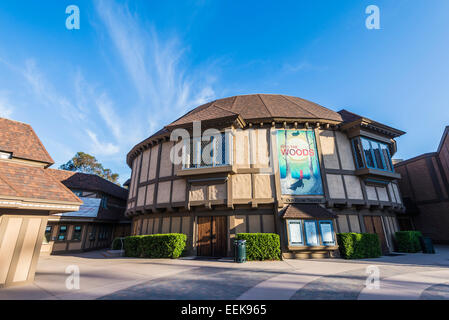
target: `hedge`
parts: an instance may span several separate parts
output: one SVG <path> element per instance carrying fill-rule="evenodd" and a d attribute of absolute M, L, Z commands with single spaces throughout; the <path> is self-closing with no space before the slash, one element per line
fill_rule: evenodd
<path fill-rule="evenodd" d="M 236 240 L 246 240 L 246 260 L 280 260 L 281 258 L 280 242 L 280 238 L 278 234 L 270 233 L 238 233 L 236 236 Z"/>
<path fill-rule="evenodd" d="M 397 246 L 397 251 L 400 252 L 410 253 L 414 253 L 422 251 L 422 249 L 420 241 L 420 237 L 422 237 L 422 235 L 420 231 L 399 231 L 395 233 L 395 237 Z"/>
<path fill-rule="evenodd" d="M 140 239 L 144 236 L 129 236 L 124 238 L 124 244 L 125 256 L 130 257 L 141 257 L 142 249 Z"/>
<path fill-rule="evenodd" d="M 187 238 L 185 234 L 173 233 L 168 234 L 157 234 L 151 235 L 131 236 L 124 238 L 124 243 L 125 255 L 128 257 L 161 258 L 179 258 L 181 255 L 186 245 L 186 240 Z"/>
<path fill-rule="evenodd" d="M 381 249 L 379 239 L 377 234 L 363 233 L 337 233 L 337 239 L 338 243 L 341 257 L 348 259 L 352 259 L 375 258 L 381 256 Z"/>

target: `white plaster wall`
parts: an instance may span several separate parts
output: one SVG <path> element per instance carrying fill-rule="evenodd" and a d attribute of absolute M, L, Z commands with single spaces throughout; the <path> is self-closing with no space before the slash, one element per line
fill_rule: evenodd
<path fill-rule="evenodd" d="M 378 200 L 375 187 L 371 186 L 366 186 L 366 191 L 368 199 L 369 200 Z"/>
<path fill-rule="evenodd" d="M 345 194 L 343 184 L 342 175 L 328 174 L 326 176 L 327 184 L 328 182 L 329 195 L 331 199 L 345 199 Z"/>
<path fill-rule="evenodd" d="M 321 151 L 323 156 L 324 166 L 329 169 L 340 169 L 339 163 L 338 161 L 338 157 L 335 145 L 335 140 L 333 135 L 333 131 L 329 130 L 319 130 L 319 136 L 321 147 Z"/>
<path fill-rule="evenodd" d="M 344 175 L 344 180 L 346 188 L 348 195 L 348 199 L 364 200 L 363 199 L 363 194 L 359 178 L 356 176 L 348 175 Z"/>
<path fill-rule="evenodd" d="M 376 187 L 379 198 L 379 201 L 389 201 L 387 191 L 385 187 Z"/>
<path fill-rule="evenodd" d="M 342 169 L 347 170 L 355 170 L 354 159 L 352 150 L 350 142 L 346 135 L 341 132 L 337 131 L 335 131 L 337 144 L 338 146 L 342 168 Z"/>

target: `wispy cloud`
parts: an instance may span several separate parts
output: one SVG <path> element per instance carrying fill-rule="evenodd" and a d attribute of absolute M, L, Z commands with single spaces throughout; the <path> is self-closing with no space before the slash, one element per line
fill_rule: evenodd
<path fill-rule="evenodd" d="M 100 142 L 96 134 L 90 130 L 86 128 L 86 133 L 89 137 L 91 140 L 92 145 L 92 149 L 95 150 L 96 155 L 107 156 L 113 155 L 119 152 L 120 148 L 116 145 L 112 143 L 110 143 Z"/>
<path fill-rule="evenodd" d="M 214 79 L 206 76 L 201 70 L 189 68 L 185 60 L 188 48 L 183 47 L 176 36 L 166 37 L 162 40 L 154 27 L 142 22 L 137 14 L 131 13 L 129 7 L 108 1 L 100 0 L 96 2 L 97 13 L 101 19 L 123 65 L 128 75 L 132 81 L 140 99 L 141 104 L 147 112 L 148 123 L 152 125 L 155 121 L 160 122 L 159 127 L 163 126 L 167 120 L 173 120 L 189 108 L 207 101 L 215 97 L 215 91 L 213 87 Z"/>
<path fill-rule="evenodd" d="M 15 108 L 11 105 L 6 93 L 0 91 L 0 117 L 6 118 L 10 118 L 13 113 L 14 109 Z"/>
<path fill-rule="evenodd" d="M 47 80 L 45 76 L 39 69 L 33 59 L 29 59 L 25 62 L 25 66 L 22 70 L 22 73 L 34 94 L 39 98 L 40 103 L 44 104 L 52 111 L 58 112 L 62 117 L 71 122 L 76 119 L 81 120 L 85 120 L 85 113 L 81 110 L 68 99 L 66 95 L 60 94 L 54 87 L 51 82 Z"/>
<path fill-rule="evenodd" d="M 302 61 L 302 62 L 290 64 L 291 63 L 285 63 L 282 68 L 282 71 L 286 73 L 296 73 L 302 71 L 324 71 L 328 69 L 327 67 L 323 66 L 318 66 L 310 63 L 306 61 Z"/>

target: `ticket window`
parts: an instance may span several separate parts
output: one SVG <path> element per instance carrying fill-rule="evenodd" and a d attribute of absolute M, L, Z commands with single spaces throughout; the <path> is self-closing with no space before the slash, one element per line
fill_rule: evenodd
<path fill-rule="evenodd" d="M 336 244 L 333 223 L 333 221 L 329 220 L 310 220 L 292 219 L 288 219 L 287 222 L 288 236 L 289 246 L 333 246 Z"/>

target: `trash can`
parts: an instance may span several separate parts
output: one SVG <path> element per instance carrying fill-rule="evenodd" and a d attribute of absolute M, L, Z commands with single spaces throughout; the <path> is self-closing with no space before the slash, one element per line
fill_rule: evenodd
<path fill-rule="evenodd" d="M 432 238 L 428 237 L 421 237 L 420 240 L 421 240 L 421 244 L 423 253 L 434 254 L 435 254 L 435 250 L 433 244 Z"/>
<path fill-rule="evenodd" d="M 236 240 L 234 241 L 235 251 L 235 262 L 239 263 L 243 263 L 246 262 L 246 240 Z"/>

